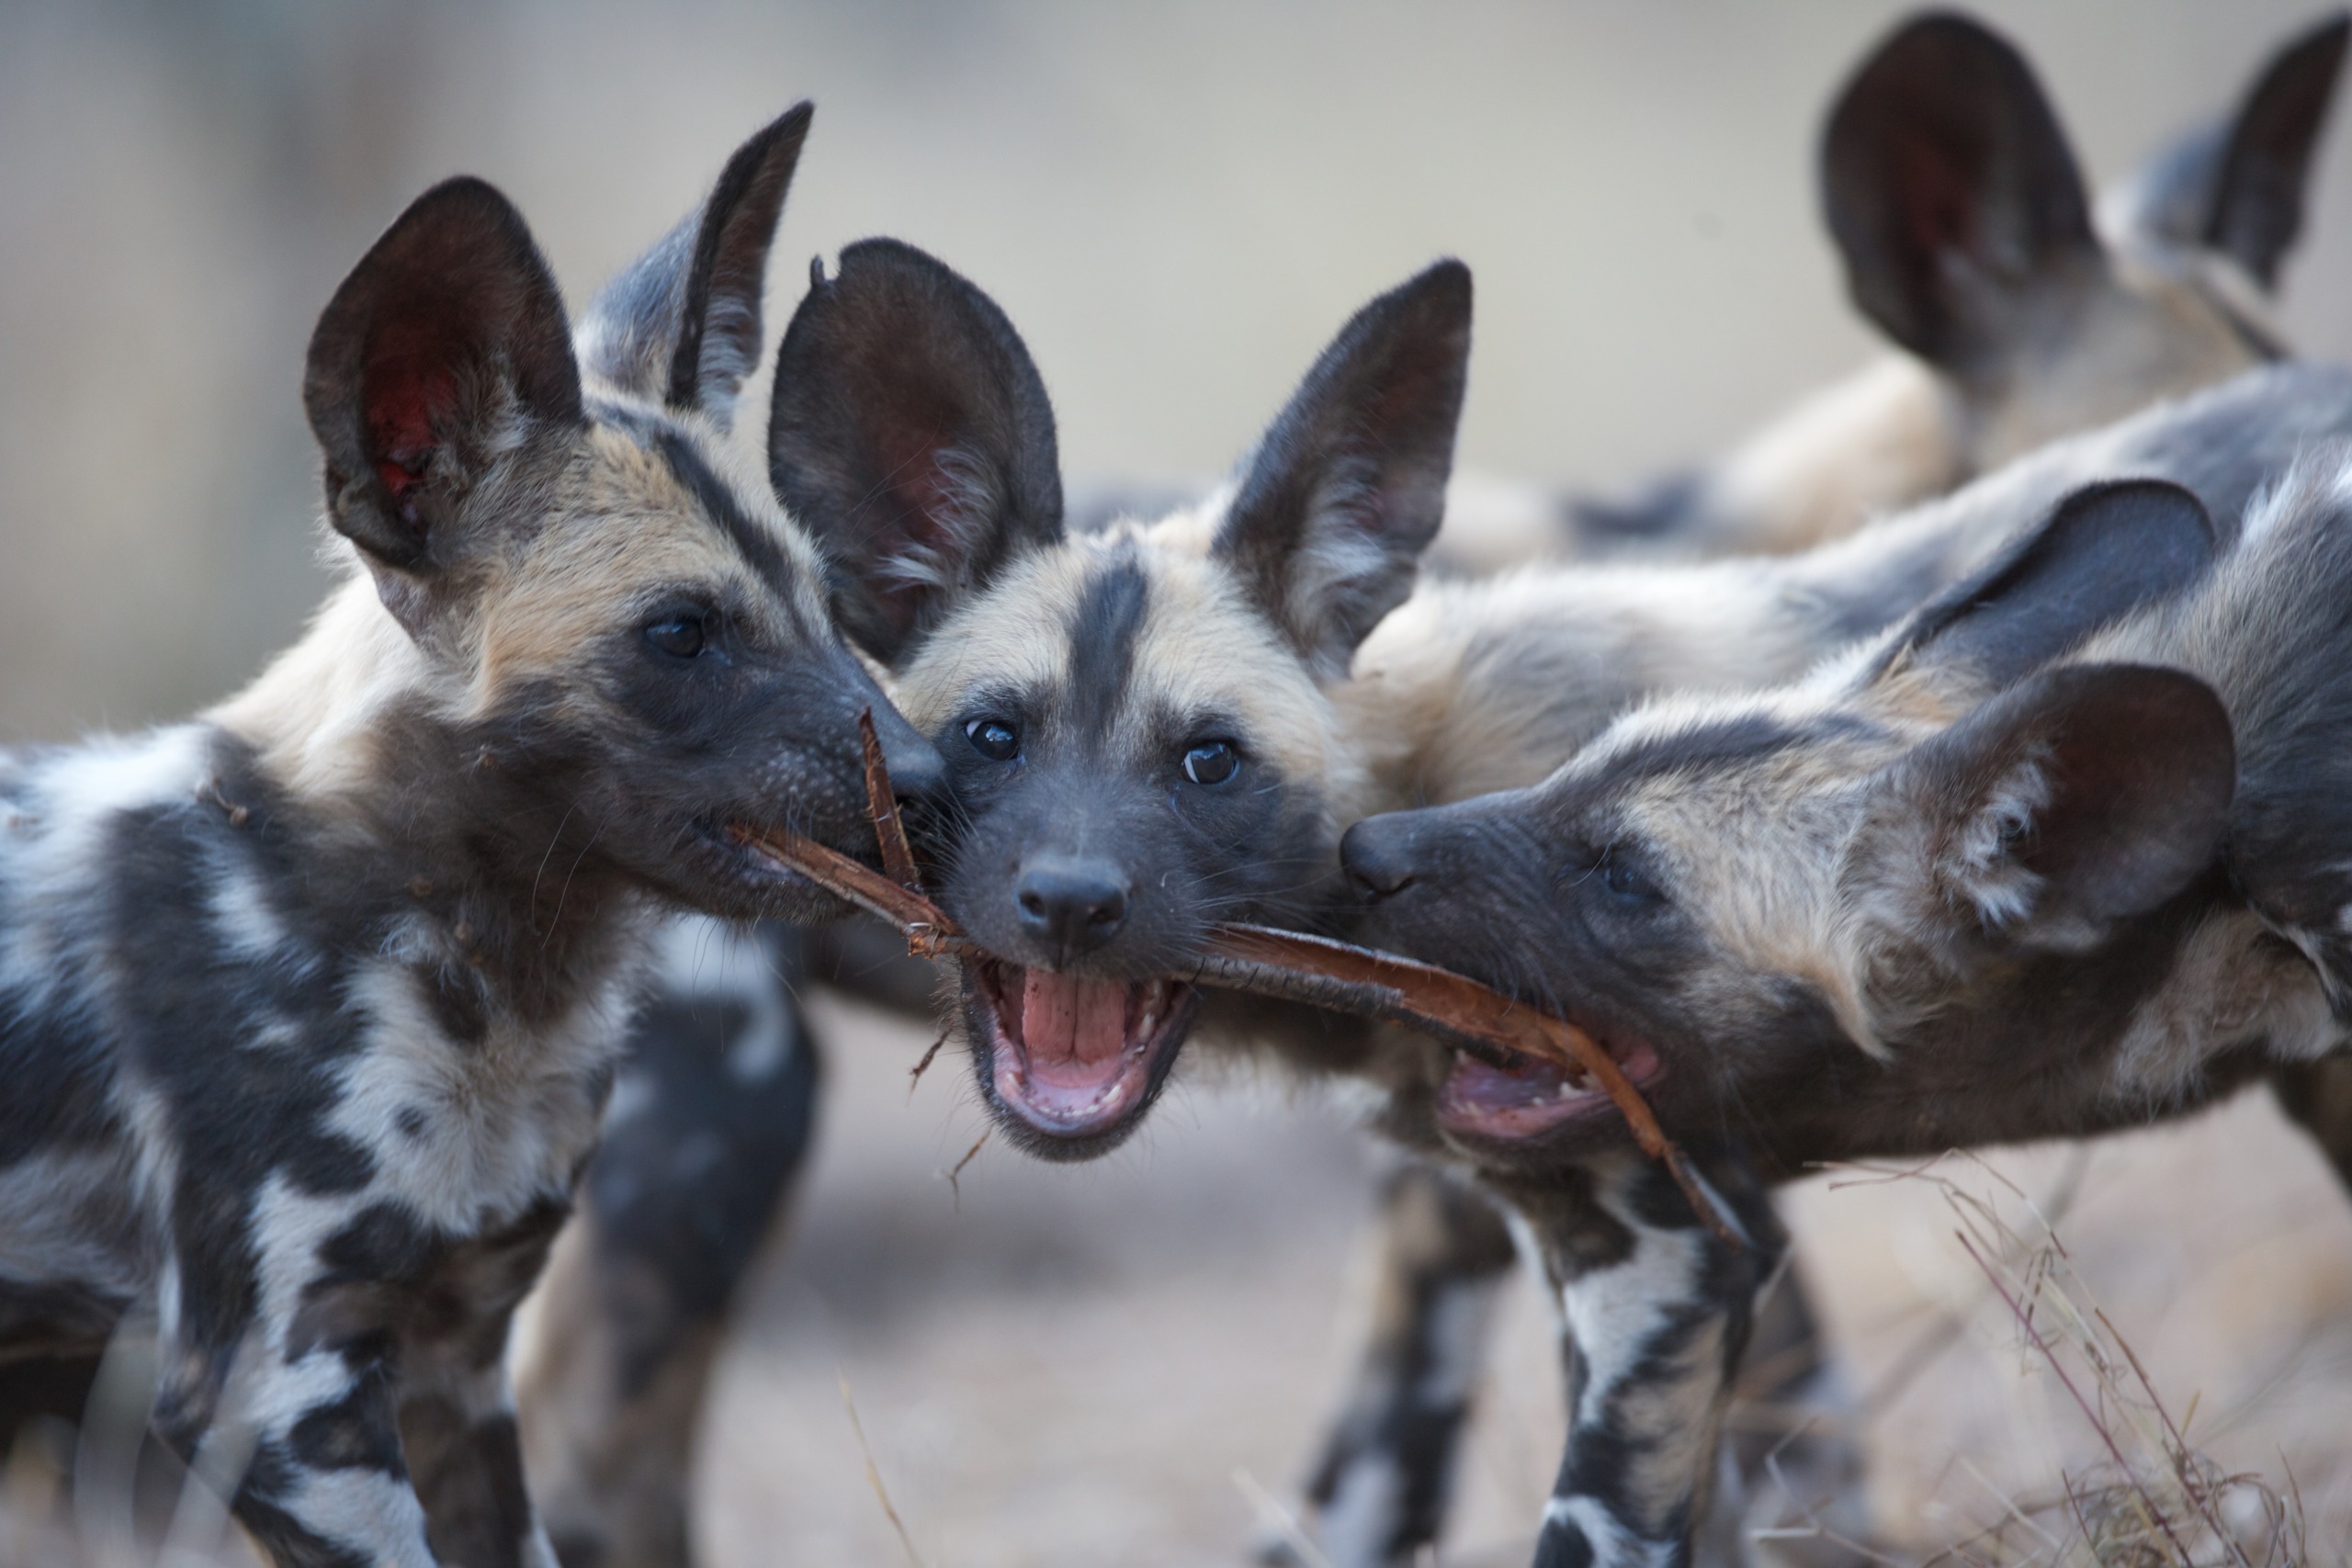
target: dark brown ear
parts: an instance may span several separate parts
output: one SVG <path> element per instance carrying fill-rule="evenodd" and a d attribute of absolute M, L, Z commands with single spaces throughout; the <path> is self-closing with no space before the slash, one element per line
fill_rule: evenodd
<path fill-rule="evenodd" d="M 2123 228 L 2175 248 L 2203 248 L 2229 255 L 2266 289 L 2275 288 L 2283 258 L 2300 236 L 2311 166 L 2339 78 L 2352 20 L 2340 12 L 2290 41 L 2269 58 L 2231 116 L 2186 135 L 2156 155 L 2117 194 L 2117 217 Z"/>
<path fill-rule="evenodd" d="M 305 377 L 304 405 L 324 457 L 329 513 L 334 525 L 381 566 L 426 576 L 446 565 L 465 544 L 454 525 L 458 507 L 490 468 L 534 434 L 582 423 L 581 393 L 559 289 L 520 215 L 498 191 L 478 179 L 460 177 L 432 188 L 402 213 L 339 288 L 313 331 Z"/>
<path fill-rule="evenodd" d="M 2165 480 L 2131 479 L 2090 485 L 2065 497 L 2041 525 L 2026 532 L 1980 571 L 1917 611 L 1893 648 L 1916 665 L 1963 666 L 1987 685 L 2007 685 L 2072 649 L 2093 632 L 2188 586 L 2206 571 L 2222 547 L 2211 516 L 2195 494 Z"/>
<path fill-rule="evenodd" d="M 2208 247 L 2234 256 L 2266 288 L 2276 288 L 2280 262 L 2301 233 L 2308 171 L 2340 76 L 2352 19 L 2340 12 L 2282 49 L 2257 79 L 2231 124 L 2201 240 Z"/>
<path fill-rule="evenodd" d="M 813 106 L 803 101 L 754 134 L 733 153 L 707 200 L 598 294 L 582 318 L 579 334 L 585 368 L 616 388 L 679 408 L 699 408 L 724 423 L 729 423 L 741 384 L 757 364 L 763 345 L 763 299 L 767 266 L 782 209 L 813 113 Z"/>
<path fill-rule="evenodd" d="M 1442 521 L 1444 498 L 1466 383 L 1472 308 L 1471 274 L 1462 263 L 1442 261 L 1360 310 L 1324 351 L 1252 456 L 1213 547 L 1311 668 L 1326 679 L 1344 674 L 1354 649 L 1377 621 L 1409 593 L 1422 551 Z"/>
<path fill-rule="evenodd" d="M 2212 866 L 2220 852 L 2235 788 L 2236 762 L 2231 721 L 2219 697 L 2203 682 L 2178 671 L 2132 665 L 2076 665 L 2042 672 L 1996 697 L 1894 766 L 1882 784 L 1897 804 L 1896 829 L 1924 852 L 1919 860 L 1936 884 L 1918 905 L 1945 910 L 1988 934 L 2034 948 L 2076 952 L 2102 941 L 2116 921 L 2156 908 Z"/>
<path fill-rule="evenodd" d="M 955 602 L 983 586 L 1013 557 L 1061 538 L 1063 504 L 1053 414 L 1041 377 L 1007 318 L 985 294 L 930 255 L 896 241 L 876 238 L 843 250 L 837 276 L 827 281 L 820 263 L 778 351 L 769 439 L 770 475 L 786 509 L 827 544 L 837 566 L 836 609 L 851 637 L 876 657 L 895 664 Z"/>
<path fill-rule="evenodd" d="M 2007 41 L 1976 21 L 1953 13 L 1929 13 L 1902 25 L 1877 49 L 1849 81 L 1833 107 L 1821 145 L 1820 177 L 1826 220 L 1846 262 L 1850 294 L 1859 308 L 1906 349 L 1947 369 L 1962 373 L 2005 353 L 2026 330 L 2023 307 L 2040 288 L 2065 286 L 2105 265 L 2083 183 L 2061 126 L 2025 59 Z"/>

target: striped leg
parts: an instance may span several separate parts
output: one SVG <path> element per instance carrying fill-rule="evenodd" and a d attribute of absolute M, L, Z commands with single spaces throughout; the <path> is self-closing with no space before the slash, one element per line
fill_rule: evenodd
<path fill-rule="evenodd" d="M 1600 1158 L 1554 1177 L 1495 1179 L 1560 1309 L 1567 1367 L 1570 1428 L 1566 1451 L 1539 1535 L 1536 1568 L 1622 1568 L 1690 1563 L 1698 1524 L 1707 1512 L 1716 1476 L 1719 1437 L 1736 1371 L 1749 1337 L 1753 1303 L 1787 1245 L 1761 1184 L 1740 1158 L 1723 1155 L 1702 1161 L 1709 1179 L 1738 1212 L 1756 1245 L 1745 1247 L 1720 1241 L 1700 1223 L 1662 1168 L 1631 1153 Z"/>
<path fill-rule="evenodd" d="M 1435 1167 L 1416 1161 L 1399 1166 L 1384 1187 L 1371 1336 L 1308 1488 L 1323 1559 L 1336 1568 L 1378 1568 L 1412 1562 L 1420 1548 L 1436 1540 L 1452 1489 L 1460 1440 L 1486 1348 L 1496 1300 L 1516 1258 L 1510 1231 L 1490 1200 Z M 1263 1548 L 1261 1561 L 1283 1564 L 1296 1561 L 1284 1543 Z"/>
<path fill-rule="evenodd" d="M 556 1559 L 532 1509 L 526 1483 L 513 1397 L 501 1354 L 481 1355 L 493 1344 L 503 1352 L 510 1309 L 496 1314 L 496 1329 L 438 1343 L 405 1347 L 399 1419 L 402 1443 L 435 1557 L 447 1568 L 555 1568 Z"/>
<path fill-rule="evenodd" d="M 786 1203 L 812 1132 L 819 1065 L 789 986 L 800 969 L 796 937 L 778 929 L 749 934 L 698 918 L 673 926 L 662 958 L 662 990 L 639 1021 L 629 1059 L 616 1084 L 605 1139 L 585 1175 L 580 1220 L 566 1235 L 547 1285 L 528 1360 L 519 1374 L 529 1468 L 560 1558 L 576 1568 L 676 1568 L 691 1560 L 686 1503 L 695 1435 L 734 1289 Z"/>
<path fill-rule="evenodd" d="M 1792 1253 L 1758 1296 L 1752 1330 L 1729 1414 L 1720 1472 L 1724 1482 L 1701 1529 L 1699 1562 L 1727 1564 L 1761 1561 L 1790 1568 L 1858 1568 L 1870 1560 L 1848 1543 L 1866 1540 L 1870 1528 L 1866 1479 L 1857 1439 L 1860 1415 L 1842 1369 L 1823 1342 Z M 1770 1550 L 1756 1549 L 1752 1534 L 1770 1530 Z"/>

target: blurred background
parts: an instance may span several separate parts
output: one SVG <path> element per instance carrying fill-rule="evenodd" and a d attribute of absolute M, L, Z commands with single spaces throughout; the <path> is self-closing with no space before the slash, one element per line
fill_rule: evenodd
<path fill-rule="evenodd" d="M 1216 475 L 1243 451 L 1322 344 L 1357 304 L 1441 253 L 1464 256 L 1479 279 L 1477 344 L 1461 461 L 1482 473 L 1602 487 L 1711 450 L 1871 352 L 1815 215 L 1812 145 L 1828 95 L 1900 9 L 1890 4 L 334 4 L 328 0 L 0 3 L 0 743 L 59 738 L 175 715 L 227 692 L 294 633 L 324 583 L 312 528 L 318 479 L 297 395 L 304 339 L 335 281 L 408 198 L 451 172 L 485 175 L 518 200 L 575 301 L 689 207 L 741 136 L 802 96 L 820 110 L 786 213 L 770 303 L 772 336 L 797 300 L 807 258 L 876 232 L 926 246 L 991 291 L 1028 339 L 1054 396 L 1073 477 L 1181 483 Z M 752 1289 L 707 1446 L 704 1525 L 716 1563 L 887 1562 L 899 1553 L 842 1406 L 843 1380 L 924 1562 L 948 1565 L 1235 1562 L 1268 1495 L 1287 1496 L 1345 1360 L 1344 1288 L 1373 1156 L 1334 1110 L 1275 1086 L 1205 1080 L 1108 1165 L 1050 1170 L 986 1148 L 953 1186 L 942 1179 L 979 1132 L 956 1064 L 904 1090 L 922 1038 L 823 1003 L 834 1093 L 800 1218 Z M 2177 1408 L 2197 1396 L 2234 1462 L 2292 1472 L 2338 1561 L 2352 1509 L 2352 1220 L 2326 1175 L 2264 1103 L 2100 1148 L 2083 1175 L 2067 1234 Z M 1867 1379 L 1926 1358 L 1873 1416 L 1882 1494 L 1895 1520 L 1950 1536 L 2091 1452 L 1971 1286 L 1939 1197 L 1814 1186 L 1799 1196 L 1807 1260 Z M 2145 4 L 1978 6 L 2032 56 L 2095 181 L 2231 101 L 2268 49 L 2315 14 L 2306 0 Z M 1559 1414 L 1545 1334 L 1527 1295 L 1489 1379 L 1452 1552 L 1526 1536 L 1556 1459 Z M 2352 154 L 2340 124 L 2323 153 L 2284 304 L 2291 341 L 2318 357 L 2352 350 Z M 2021 1182 L 2056 1180 L 2056 1154 L 2016 1155 Z"/>

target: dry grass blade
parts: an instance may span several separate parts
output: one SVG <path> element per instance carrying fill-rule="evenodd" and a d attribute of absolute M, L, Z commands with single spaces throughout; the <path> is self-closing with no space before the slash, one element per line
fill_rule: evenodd
<path fill-rule="evenodd" d="M 838 1375 L 842 1403 L 861 1453 L 869 1484 L 894 1530 L 912 1568 L 925 1568 L 924 1562 L 912 1540 L 911 1535 L 889 1496 L 858 1415 L 845 1372 Z"/>
<path fill-rule="evenodd" d="M 1926 1561 L 1926 1568 L 1950 1563 L 1998 1568 L 2303 1568 L 2312 1563 L 2302 1502 L 2290 1470 L 2282 1490 L 2257 1474 L 2231 1472 L 2188 1441 L 2189 1420 L 2175 1418 L 2141 1357 L 2095 1301 L 2044 1212 L 1988 1164 L 1972 1158 L 1974 1168 L 2007 1193 L 1976 1192 L 1930 1168 L 1850 1167 L 1866 1179 L 1925 1184 L 1939 1192 L 1955 1222 L 1956 1245 L 1984 1280 L 2028 1358 L 2085 1424 L 2105 1461 L 2067 1474 L 2038 1499 L 2008 1497 L 1963 1460 L 1964 1467 L 2002 1506 L 2001 1519 Z M 2021 1226 L 2004 1215 L 2003 1203 L 2020 1205 L 2032 1218 Z"/>
<path fill-rule="evenodd" d="M 1736 1247 L 1749 1244 L 1739 1224 L 1667 1137 L 1641 1094 L 1604 1049 L 1581 1030 L 1453 972 L 1344 942 L 1260 927 L 1217 926 L 1192 978 L 1203 984 L 1410 1025 L 1489 1061 L 1514 1054 L 1549 1060 L 1596 1080 L 1623 1115 L 1645 1155 L 1663 1161 L 1701 1220 L 1720 1238 Z M 918 956 L 984 956 L 944 912 L 924 897 L 869 710 L 860 717 L 868 803 L 887 874 L 797 834 L 735 828 L 735 837 L 907 933 L 910 952 Z"/>

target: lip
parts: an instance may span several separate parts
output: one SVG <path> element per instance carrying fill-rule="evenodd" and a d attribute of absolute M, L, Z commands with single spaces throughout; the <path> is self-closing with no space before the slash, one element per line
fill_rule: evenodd
<path fill-rule="evenodd" d="M 1188 983 L 1162 978 L 1125 981 L 1035 972 L 1000 960 L 981 959 L 963 964 L 965 1003 L 984 1087 L 992 1108 L 1039 1153 L 1051 1157 L 1085 1157 L 1105 1150 L 1141 1119 L 1170 1070 L 1197 1007 L 1198 990 Z M 1066 1049 L 1057 1051 L 1029 1037 L 1049 998 L 1062 1010 Z M 1106 1032 L 1109 1008 L 1118 1007 L 1116 1047 L 1107 1051 L 1079 1044 L 1081 1034 Z M 1087 1014 L 1083 1021 L 1072 1022 L 1071 1013 Z"/>
<path fill-rule="evenodd" d="M 725 874 L 764 893 L 779 893 L 799 897 L 820 896 L 831 899 L 836 897 L 797 870 L 765 852 L 757 844 L 758 828 L 748 822 L 732 822 L 721 827 L 704 820 L 694 823 L 694 834 L 714 853 Z"/>
<path fill-rule="evenodd" d="M 1438 1096 L 1436 1114 L 1440 1128 L 1450 1134 L 1489 1142 L 1518 1143 L 1589 1120 L 1615 1115 L 1614 1102 L 1589 1076 L 1557 1064 L 1511 1052 L 1510 1067 L 1501 1067 L 1456 1052 Z M 1665 1072 L 1658 1053 L 1648 1041 L 1586 1027 L 1586 1032 L 1603 1047 L 1634 1087 L 1646 1094 Z"/>

